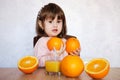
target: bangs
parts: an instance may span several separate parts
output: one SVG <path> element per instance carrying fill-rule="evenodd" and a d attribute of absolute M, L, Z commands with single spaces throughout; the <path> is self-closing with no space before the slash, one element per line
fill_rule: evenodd
<path fill-rule="evenodd" d="M 42 9 L 40 14 L 40 18 L 39 19 L 43 21 L 46 19 L 51 18 L 53 20 L 57 15 L 57 19 L 61 19 L 64 20 L 65 18 L 64 12 L 63 11 L 60 7 L 55 4 L 51 3 L 52 4 L 45 5 Z"/>
<path fill-rule="evenodd" d="M 57 13 L 47 12 L 45 16 L 45 19 L 51 18 L 50 19 L 54 20 L 57 15 L 57 19 L 59 20 L 61 20 L 59 19 L 64 20 L 64 16 L 61 12 Z"/>

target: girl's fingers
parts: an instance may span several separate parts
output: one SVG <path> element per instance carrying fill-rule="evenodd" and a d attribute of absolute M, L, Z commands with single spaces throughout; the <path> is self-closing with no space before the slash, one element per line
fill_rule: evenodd
<path fill-rule="evenodd" d="M 79 51 L 74 51 L 72 52 L 76 55 L 79 55 Z"/>
<path fill-rule="evenodd" d="M 62 44 L 60 50 L 57 51 L 57 53 L 60 57 L 61 53 L 62 55 L 63 53 L 64 52 L 66 47 L 65 48 L 65 44 Z"/>
<path fill-rule="evenodd" d="M 71 55 L 76 55 L 80 56 L 80 49 L 78 49 L 74 51 L 69 53 Z"/>
<path fill-rule="evenodd" d="M 68 53 L 71 55 L 76 55 L 72 52 Z"/>
<path fill-rule="evenodd" d="M 64 51 L 66 47 L 65 44 L 62 44 L 60 50 L 60 51 Z"/>

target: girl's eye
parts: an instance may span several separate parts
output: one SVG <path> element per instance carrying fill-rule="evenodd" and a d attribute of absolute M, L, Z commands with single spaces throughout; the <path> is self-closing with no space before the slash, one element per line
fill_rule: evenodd
<path fill-rule="evenodd" d="M 50 23 L 52 23 L 52 21 L 47 21 Z"/>
<path fill-rule="evenodd" d="M 56 22 L 58 23 L 63 22 L 60 20 L 58 21 Z"/>

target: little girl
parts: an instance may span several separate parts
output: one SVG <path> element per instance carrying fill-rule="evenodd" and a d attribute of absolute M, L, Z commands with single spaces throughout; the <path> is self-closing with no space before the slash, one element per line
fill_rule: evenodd
<path fill-rule="evenodd" d="M 34 52 L 36 57 L 38 58 L 39 62 L 39 67 L 45 67 L 45 60 L 46 60 L 48 56 L 53 56 L 53 51 L 50 51 L 47 46 L 47 41 L 52 37 L 58 37 L 62 39 L 64 43 L 65 43 L 68 38 L 73 37 L 75 36 L 70 36 L 66 35 L 66 22 L 65 15 L 62 9 L 57 5 L 53 3 L 50 3 L 48 4 L 43 7 L 42 8 L 38 14 L 36 22 L 36 31 L 37 35 L 34 39 Z M 65 49 L 63 45 L 60 50 L 61 51 L 57 51 L 57 52 L 61 52 L 64 53 L 59 56 L 60 58 L 61 59 L 62 59 L 67 55 L 69 54 L 65 51 Z M 80 49 L 77 50 L 72 53 L 75 53 L 79 55 L 80 51 Z"/>

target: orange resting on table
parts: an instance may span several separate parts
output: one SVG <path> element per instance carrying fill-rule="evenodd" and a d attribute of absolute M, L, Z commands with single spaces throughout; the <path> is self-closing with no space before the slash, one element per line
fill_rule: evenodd
<path fill-rule="evenodd" d="M 32 56 L 26 56 L 22 58 L 18 61 L 18 67 L 22 72 L 27 73 L 31 73 L 35 71 L 38 67 L 38 59 L 36 57 Z"/>
<path fill-rule="evenodd" d="M 68 77 L 77 77 L 82 73 L 84 69 L 84 65 L 82 60 L 79 56 L 75 55 L 67 55 L 67 56 L 62 59 L 64 60 L 62 60 L 60 65 L 60 69 L 63 75 L 67 76 Z"/>
<path fill-rule="evenodd" d="M 49 50 L 53 50 L 54 47 L 56 50 L 60 50 L 60 49 L 63 44 L 63 42 L 61 38 L 56 37 L 52 37 L 48 40 L 47 45 Z"/>
<path fill-rule="evenodd" d="M 66 42 L 66 51 L 69 53 L 75 51 L 75 50 L 80 49 L 80 43 L 78 39 L 76 38 L 69 38 Z"/>
<path fill-rule="evenodd" d="M 105 77 L 108 73 L 110 68 L 110 64 L 106 59 L 102 58 L 95 58 L 91 60 L 85 65 L 85 71 L 90 77 L 94 78 L 98 79 L 96 78 L 101 78 Z"/>

